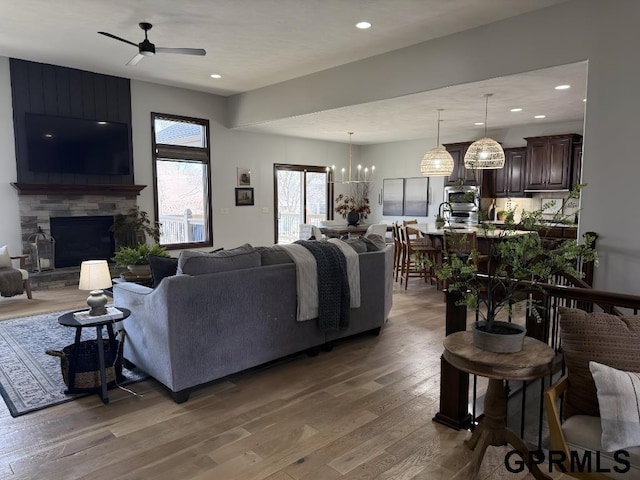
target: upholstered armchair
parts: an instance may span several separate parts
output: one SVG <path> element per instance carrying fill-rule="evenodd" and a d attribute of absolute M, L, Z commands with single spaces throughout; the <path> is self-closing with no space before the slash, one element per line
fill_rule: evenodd
<path fill-rule="evenodd" d="M 9 297 L 22 294 L 26 292 L 28 298 L 32 300 L 32 294 L 28 272 L 25 268 L 25 263 L 26 255 L 14 256 L 10 256 L 8 250 L 8 246 L 0 246 L 0 295 L 4 297 Z M 14 267 L 13 260 L 19 260 L 19 268 Z"/>

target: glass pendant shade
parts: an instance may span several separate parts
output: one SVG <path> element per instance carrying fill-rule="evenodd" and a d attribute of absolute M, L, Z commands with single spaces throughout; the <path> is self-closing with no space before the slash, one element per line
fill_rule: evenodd
<path fill-rule="evenodd" d="M 467 150 L 464 159 L 465 168 L 470 169 L 499 169 L 504 167 L 505 161 L 505 154 L 500 144 L 496 141 L 490 138 L 484 137 L 471 144 Z"/>
<path fill-rule="evenodd" d="M 421 162 L 420 167 L 421 174 L 424 176 L 449 176 L 453 171 L 454 165 L 454 161 L 450 153 L 443 146 L 437 146 L 426 152 Z"/>

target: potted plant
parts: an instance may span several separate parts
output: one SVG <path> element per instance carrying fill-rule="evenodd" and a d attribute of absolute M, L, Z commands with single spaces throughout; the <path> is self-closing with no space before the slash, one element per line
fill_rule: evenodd
<path fill-rule="evenodd" d="M 160 224 L 157 222 L 152 222 L 149 218 L 147 212 L 140 210 L 138 206 L 134 206 L 127 213 L 115 215 L 113 224 L 110 229 L 113 232 L 116 248 L 125 247 L 134 247 L 138 245 L 146 243 L 148 236 L 156 242 L 160 240 Z"/>
<path fill-rule="evenodd" d="M 365 220 L 371 212 L 368 195 L 368 184 L 363 183 L 353 184 L 351 195 L 340 194 L 336 199 L 335 211 L 347 220 L 348 225 L 352 226 L 356 226 L 361 220 Z"/>
<path fill-rule="evenodd" d="M 444 227 L 446 222 L 444 215 L 445 210 L 448 210 L 451 214 L 452 208 L 450 202 L 442 202 L 438 208 L 438 212 L 435 219 L 436 228 L 440 229 Z"/>
<path fill-rule="evenodd" d="M 149 254 L 158 256 L 169 257 L 166 248 L 158 244 L 149 245 L 144 243 L 133 247 L 122 247 L 115 252 L 113 259 L 118 265 L 126 266 L 129 271 L 134 275 L 139 276 L 143 276 L 150 275 L 150 270 L 147 257 Z"/>
<path fill-rule="evenodd" d="M 480 319 L 473 323 L 474 345 L 485 350 L 504 352 L 520 351 L 525 333 L 523 328 L 514 324 L 496 320 L 502 312 L 511 315 L 515 305 L 524 300 L 528 311 L 541 320 L 540 311 L 542 307 L 529 294 L 535 292 L 545 293 L 541 284 L 548 283 L 557 275 L 565 274 L 578 278 L 583 277 L 577 266 L 579 261 L 593 261 L 597 266 L 598 257 L 593 245 L 595 239 L 585 235 L 582 242 L 568 239 L 551 244 L 539 232 L 544 228 L 542 211 L 548 206 L 544 204 L 540 209 L 532 212 L 523 212 L 520 224 L 515 224 L 512 211 L 507 213 L 504 226 L 498 231 L 492 223 L 480 225 L 485 233 L 491 232 L 495 239 L 491 242 L 487 272 L 483 275 L 479 274 L 476 258 L 479 253 L 475 250 L 466 255 L 450 255 L 448 261 L 439 266 L 434 265 L 438 279 L 448 284 L 447 291 L 459 298 L 457 303 L 478 311 Z M 562 213 L 558 211 L 552 221 L 568 222 Z M 570 194 L 571 199 L 577 197 L 583 185 L 578 185 Z"/>

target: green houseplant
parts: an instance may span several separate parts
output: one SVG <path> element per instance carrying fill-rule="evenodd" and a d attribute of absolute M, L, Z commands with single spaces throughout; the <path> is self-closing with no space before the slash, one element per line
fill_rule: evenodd
<path fill-rule="evenodd" d="M 150 274 L 147 257 L 149 254 L 158 256 L 169 257 L 169 255 L 165 247 L 158 244 L 149 245 L 145 243 L 132 247 L 120 247 L 115 253 L 113 259 L 118 265 L 126 266 L 132 274 L 141 275 L 146 275 Z"/>
<path fill-rule="evenodd" d="M 540 319 L 541 306 L 529 294 L 536 292 L 544 293 L 543 284 L 551 282 L 558 274 L 581 278 L 578 262 L 592 261 L 597 265 L 598 259 L 593 237 L 585 235 L 582 242 L 570 239 L 551 242 L 541 234 L 545 227 L 543 211 L 552 205 L 546 204 L 539 209 L 531 212 L 523 212 L 520 222 L 515 224 L 513 210 L 507 213 L 504 226 L 498 231 L 493 224 L 483 223 L 480 228 L 494 238 L 490 248 L 487 272 L 481 276 L 475 259 L 480 252 L 474 251 L 467 255 L 450 255 L 447 262 L 435 267 L 438 278 L 447 283 L 448 293 L 458 297 L 457 303 L 478 311 L 479 319 L 473 326 L 475 346 L 493 351 L 517 351 L 482 345 L 476 340 L 486 333 L 504 335 L 512 324 L 496 320 L 504 310 L 510 316 L 515 305 L 524 300 L 531 314 Z M 550 221 L 568 224 L 568 218 L 559 211 Z M 571 198 L 577 198 L 583 185 L 578 185 L 570 194 Z"/>
<path fill-rule="evenodd" d="M 113 232 L 116 248 L 125 247 L 134 247 L 138 245 L 146 243 L 148 236 L 156 242 L 160 240 L 160 224 L 157 222 L 152 222 L 148 216 L 147 212 L 140 210 L 138 206 L 134 206 L 127 213 L 115 215 L 113 224 L 110 229 Z"/>

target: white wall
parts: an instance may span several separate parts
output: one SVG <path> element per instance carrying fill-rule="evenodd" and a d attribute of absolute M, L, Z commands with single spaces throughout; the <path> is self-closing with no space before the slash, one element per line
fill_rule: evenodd
<path fill-rule="evenodd" d="M 135 175 L 135 183 L 147 185 L 139 197 L 139 206 L 151 214 L 153 210 L 153 180 L 151 154 L 151 112 L 162 113 L 209 119 L 210 123 L 213 224 L 214 247 L 230 248 L 246 242 L 256 245 L 271 245 L 274 241 L 274 211 L 273 164 L 279 163 L 328 166 L 334 164 L 340 168 L 348 164 L 348 146 L 344 144 L 279 136 L 246 133 L 227 129 L 222 123 L 225 111 L 224 98 L 204 93 L 139 81 L 132 81 L 131 85 Z M 237 167 L 251 168 L 251 185 L 254 189 L 255 206 L 235 207 L 235 188 L 237 184 Z M 357 147 L 354 147 L 353 158 L 357 162 Z M 229 213 L 223 214 L 226 209 Z"/>

